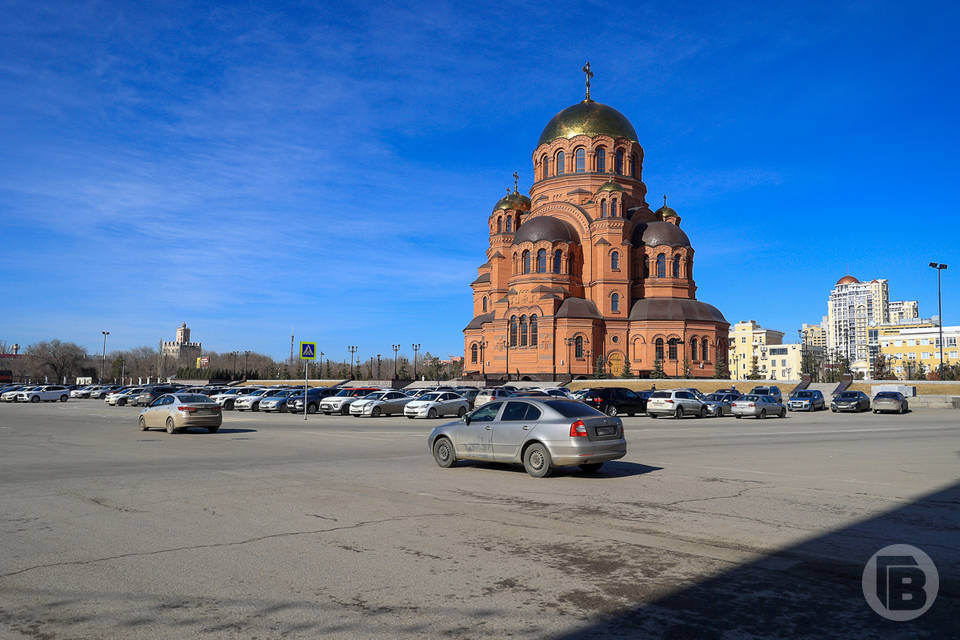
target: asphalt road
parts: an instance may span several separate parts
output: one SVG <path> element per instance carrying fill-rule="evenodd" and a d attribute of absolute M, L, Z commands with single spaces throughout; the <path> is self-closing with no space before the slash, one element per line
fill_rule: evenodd
<path fill-rule="evenodd" d="M 625 418 L 629 456 L 590 476 L 573 469 L 539 481 L 508 465 L 461 464 L 449 470 L 437 467 L 426 450 L 425 436 L 436 421 L 228 413 L 219 434 L 139 432 L 134 409 L 84 399 L 63 404 L 0 405 L 0 638 L 264 638 L 547 637 L 795 638 L 956 637 L 960 631 L 960 484 L 960 411 L 919 410 L 905 416 L 794 414 L 783 420 Z M 888 622 L 868 608 L 861 590 L 862 567 L 874 552 L 894 542 L 916 545 L 932 557 L 939 571 L 940 593 L 928 612 L 911 622 Z"/>

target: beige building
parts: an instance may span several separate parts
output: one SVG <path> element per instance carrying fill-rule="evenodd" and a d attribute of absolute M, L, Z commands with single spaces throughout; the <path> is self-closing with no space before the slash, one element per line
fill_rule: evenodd
<path fill-rule="evenodd" d="M 759 346 L 770 345 L 779 345 L 783 343 L 784 332 L 766 329 L 753 320 L 738 322 L 729 329 L 729 358 L 728 362 L 732 376 L 738 379 L 742 379 L 752 371 L 753 357 L 757 355 L 759 367 Z"/>
<path fill-rule="evenodd" d="M 890 301 L 888 311 L 888 322 L 893 323 L 898 323 L 904 320 L 915 319 L 919 318 L 919 312 L 918 301 L 914 300 L 909 300 L 905 301 Z"/>
<path fill-rule="evenodd" d="M 193 364 L 202 352 L 202 343 L 190 341 L 190 330 L 184 322 L 177 328 L 175 341 L 161 341 L 159 350 L 160 358 L 158 370 L 163 374 L 175 371 L 178 367 Z"/>
<path fill-rule="evenodd" d="M 938 369 L 940 362 L 940 328 L 930 321 L 925 321 L 908 326 L 904 325 L 898 326 L 878 327 L 878 338 L 880 351 L 890 364 L 891 371 L 900 379 L 915 379 L 920 365 L 928 372 Z M 960 364 L 960 326 L 943 326 L 943 361 L 945 365 Z"/>
<path fill-rule="evenodd" d="M 825 350 L 827 346 L 827 331 L 825 327 L 826 323 L 826 316 L 821 324 L 811 324 L 803 323 L 801 330 L 801 341 L 806 345 L 810 347 L 819 348 Z"/>

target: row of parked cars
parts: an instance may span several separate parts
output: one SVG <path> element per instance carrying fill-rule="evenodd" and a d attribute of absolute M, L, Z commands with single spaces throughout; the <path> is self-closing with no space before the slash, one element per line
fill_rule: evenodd
<path fill-rule="evenodd" d="M 30 402 L 34 403 L 45 402 L 66 402 L 73 387 L 65 385 L 21 385 L 9 384 L 0 386 L 0 399 L 4 402 Z"/>

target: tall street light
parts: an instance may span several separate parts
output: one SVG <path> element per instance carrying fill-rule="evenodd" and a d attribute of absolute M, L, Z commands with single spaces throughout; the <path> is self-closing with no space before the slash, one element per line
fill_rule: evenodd
<path fill-rule="evenodd" d="M 354 371 L 354 356 L 357 350 L 358 350 L 358 346 L 352 345 L 348 345 L 347 349 L 351 354 L 350 376 L 351 380 L 355 378 Z"/>
<path fill-rule="evenodd" d="M 395 353 L 394 364 L 394 379 L 396 380 L 398 377 L 398 352 L 400 348 L 400 344 L 392 344 L 392 349 Z"/>
<path fill-rule="evenodd" d="M 416 344 L 412 344 L 412 348 L 414 352 L 414 364 L 413 362 L 414 370 L 414 380 L 417 380 L 417 366 L 418 352 L 421 348 L 421 344 L 417 343 Z"/>
<path fill-rule="evenodd" d="M 377 359 L 377 378 L 379 381 L 381 374 L 381 354 L 378 353 L 376 357 Z"/>
<path fill-rule="evenodd" d="M 103 381 L 103 377 L 105 361 L 105 351 L 106 337 L 111 333 L 108 331 L 102 331 L 103 339 L 103 347 L 101 367 L 100 374 L 100 383 L 104 382 Z"/>
<path fill-rule="evenodd" d="M 949 267 L 948 265 L 934 262 L 930 262 L 929 266 L 937 270 L 938 280 L 938 307 L 939 329 L 939 341 L 940 345 L 939 354 L 940 358 L 939 379 L 943 379 L 944 366 L 943 361 L 943 327 L 942 308 L 941 285 L 941 272 Z"/>

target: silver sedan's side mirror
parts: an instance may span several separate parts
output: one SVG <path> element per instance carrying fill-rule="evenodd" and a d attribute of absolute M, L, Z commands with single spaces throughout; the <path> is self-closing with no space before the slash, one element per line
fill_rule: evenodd
<path fill-rule="evenodd" d="M 461 419 L 464 423 L 469 425 L 471 421 L 470 414 L 464 414 Z"/>

